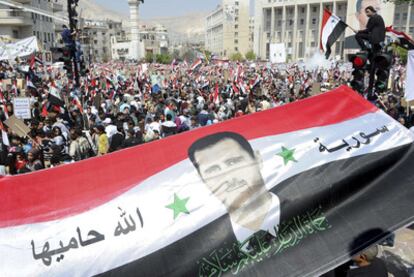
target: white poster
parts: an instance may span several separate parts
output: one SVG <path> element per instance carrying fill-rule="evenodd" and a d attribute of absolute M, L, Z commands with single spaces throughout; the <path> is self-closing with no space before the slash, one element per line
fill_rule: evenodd
<path fill-rule="evenodd" d="M 275 44 L 270 44 L 270 62 L 273 63 L 285 63 L 286 61 L 286 49 L 284 44 L 282 43 L 277 43 Z"/>
<path fill-rule="evenodd" d="M 22 57 L 27 56 L 39 50 L 37 42 L 37 38 L 34 36 L 28 38 L 17 41 L 13 43 L 4 44 L 0 44 L 0 60 L 12 60 L 16 58 L 17 57 Z"/>
<path fill-rule="evenodd" d="M 24 119 L 29 119 L 31 118 L 30 103 L 30 98 L 14 98 L 13 103 L 14 114 L 17 118 Z"/>
<path fill-rule="evenodd" d="M 414 50 L 410 50 L 409 52 L 408 50 L 407 70 L 406 76 L 407 75 L 406 79 L 405 94 L 406 101 L 410 101 L 414 100 Z"/>

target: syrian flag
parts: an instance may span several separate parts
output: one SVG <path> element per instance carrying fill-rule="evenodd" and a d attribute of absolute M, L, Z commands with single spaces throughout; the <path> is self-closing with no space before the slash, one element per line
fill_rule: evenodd
<path fill-rule="evenodd" d="M 2 106 L 4 114 L 6 119 L 10 118 L 9 117 L 8 110 L 7 111 L 7 107 L 6 103 L 7 104 L 3 94 L 3 91 L 0 85 L 0 101 L 3 107 Z"/>
<path fill-rule="evenodd" d="M 414 48 L 414 40 L 409 36 L 406 33 L 397 31 L 392 28 L 392 26 L 386 28 L 386 36 L 390 38 L 393 41 L 398 40 L 401 46 L 401 47 L 405 48 L 409 50 L 413 50 Z"/>
<path fill-rule="evenodd" d="M 10 142 L 8 136 L 8 134 L 1 120 L 0 122 L 0 126 L 1 136 L 1 140 L 4 145 L 9 146 L 10 146 Z"/>
<path fill-rule="evenodd" d="M 3 276 L 71 276 L 75 271 L 78 276 L 230 276 L 273 276 L 277 271 L 277 276 L 318 276 L 350 259 L 351 255 L 383 239 L 387 234 L 412 222 L 414 218 L 414 160 L 413 135 L 406 128 L 347 87 L 343 86 L 330 92 L 280 107 L 245 116 L 99 157 L 28 174 L 0 177 L 0 265 Z"/>
<path fill-rule="evenodd" d="M 202 60 L 199 58 L 192 64 L 191 69 L 193 71 L 195 71 L 198 67 L 202 65 Z"/>
<path fill-rule="evenodd" d="M 320 47 L 325 53 L 326 58 L 328 59 L 331 53 L 331 47 L 336 41 L 344 32 L 347 26 L 345 22 L 342 21 L 339 17 L 334 14 L 332 14 L 329 10 L 325 9 L 324 11 L 321 30 Z"/>
<path fill-rule="evenodd" d="M 218 105 L 220 104 L 219 86 L 218 83 L 216 83 L 214 92 L 214 96 L 213 99 L 215 104 Z"/>

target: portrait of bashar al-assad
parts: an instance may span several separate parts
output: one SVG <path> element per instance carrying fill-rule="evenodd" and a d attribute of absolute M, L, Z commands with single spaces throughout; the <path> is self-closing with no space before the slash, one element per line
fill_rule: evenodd
<path fill-rule="evenodd" d="M 367 15 L 366 14 L 365 10 L 368 6 L 372 6 L 376 10 L 378 14 L 381 14 L 382 2 L 381 0 L 356 0 L 354 5 L 351 6 L 352 2 L 350 0 L 348 3 L 348 8 L 350 9 L 354 9 L 355 6 L 355 9 L 355 13 L 356 23 L 350 23 L 348 24 L 353 25 L 357 23 L 359 26 L 350 26 L 356 29 L 363 30 L 365 30 L 369 19 Z M 358 49 L 359 47 L 354 35 L 351 36 L 345 38 L 345 48 L 349 49 Z"/>
<path fill-rule="evenodd" d="M 356 17 L 358 21 L 360 26 L 359 25 L 360 30 L 365 30 L 369 19 L 365 12 L 365 9 L 370 6 L 371 6 L 375 9 L 378 14 L 381 14 L 381 0 L 357 0 L 356 3 Z"/>
<path fill-rule="evenodd" d="M 189 157 L 196 169 L 201 179 L 208 189 L 225 207 L 229 215 L 234 233 L 238 241 L 243 241 L 258 231 L 262 230 L 276 237 L 276 232 L 280 217 L 280 202 L 278 197 L 267 190 L 261 172 L 262 160 L 258 151 L 254 151 L 250 144 L 244 137 L 239 134 L 230 132 L 221 132 L 204 137 L 198 140 L 191 145 L 188 152 Z"/>

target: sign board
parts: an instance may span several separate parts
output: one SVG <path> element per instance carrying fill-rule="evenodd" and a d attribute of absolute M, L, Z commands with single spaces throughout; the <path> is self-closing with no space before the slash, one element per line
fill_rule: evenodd
<path fill-rule="evenodd" d="M 277 43 L 275 44 L 270 44 L 270 62 L 273 63 L 285 63 L 286 61 L 286 49 L 284 44 L 282 43 Z"/>
<path fill-rule="evenodd" d="M 26 119 L 31 119 L 30 98 L 14 98 L 13 101 L 13 107 L 14 113 L 17 118 Z"/>
<path fill-rule="evenodd" d="M 27 125 L 23 124 L 25 123 L 14 115 L 12 116 L 11 116 L 5 121 L 4 122 L 17 136 L 25 138 L 29 133 L 30 131 L 30 129 Z"/>

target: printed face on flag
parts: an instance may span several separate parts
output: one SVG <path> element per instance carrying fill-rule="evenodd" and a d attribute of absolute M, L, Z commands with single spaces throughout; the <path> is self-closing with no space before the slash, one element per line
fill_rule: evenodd
<path fill-rule="evenodd" d="M 365 11 L 365 10 L 368 6 L 372 6 L 380 15 L 381 11 L 381 1 L 379 0 L 357 0 L 360 4 L 361 5 L 357 5 L 357 8 L 356 17 L 360 25 L 360 30 L 366 29 L 367 24 L 369 19 Z"/>
<path fill-rule="evenodd" d="M 223 135 L 222 139 L 211 144 L 194 152 L 194 159 L 198 167 L 198 171 L 201 178 L 208 188 L 225 206 L 229 213 L 231 213 L 243 208 L 257 206 L 262 206 L 256 201 L 261 201 L 261 196 L 267 192 L 265 186 L 260 170 L 260 160 L 257 155 L 253 153 L 249 143 L 245 141 L 248 146 L 244 145 L 232 138 L 227 138 Z M 200 139 L 200 141 L 204 141 L 208 144 L 209 137 Z M 222 134 L 216 134 L 217 137 Z"/>

